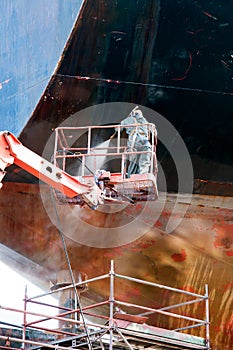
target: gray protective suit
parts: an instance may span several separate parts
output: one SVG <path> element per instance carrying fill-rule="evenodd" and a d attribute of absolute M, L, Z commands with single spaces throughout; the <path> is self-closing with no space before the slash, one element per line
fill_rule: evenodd
<path fill-rule="evenodd" d="M 148 125 L 142 125 L 138 126 L 124 127 L 128 136 L 127 145 L 127 152 L 140 151 L 138 152 L 148 151 L 148 153 L 140 154 L 130 154 L 128 158 L 129 162 L 128 171 L 128 178 L 132 174 L 139 174 L 148 173 L 150 169 L 151 161 L 151 154 L 152 148 L 151 144 L 149 140 L 150 136 L 150 131 Z M 140 109 L 135 108 L 128 117 L 121 121 L 121 125 L 136 124 L 146 124 L 149 122 L 144 118 Z"/>

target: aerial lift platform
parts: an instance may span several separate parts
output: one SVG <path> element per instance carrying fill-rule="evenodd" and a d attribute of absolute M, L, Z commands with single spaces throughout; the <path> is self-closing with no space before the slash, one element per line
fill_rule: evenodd
<path fill-rule="evenodd" d="M 156 138 L 156 130 L 154 124 L 149 123 L 148 126 L 150 130 L 152 149 L 148 151 L 151 162 L 149 172 L 145 174 L 128 174 L 127 169 L 129 161 L 129 157 L 133 155 L 137 157 L 146 152 L 141 152 L 127 149 L 126 139 L 121 138 L 122 129 L 127 126 L 116 125 L 106 126 L 62 127 L 55 128 L 54 149 L 50 161 L 38 155 L 27 148 L 11 133 L 7 131 L 0 132 L 0 183 L 6 173 L 5 168 L 12 164 L 15 164 L 38 178 L 52 187 L 57 199 L 60 204 L 72 204 L 82 206 L 86 205 L 93 209 L 97 209 L 101 204 L 118 203 L 129 203 L 134 204 L 141 201 L 154 201 L 158 198 L 157 181 Z M 115 140 L 110 141 L 110 139 L 105 140 L 99 136 L 108 133 L 114 129 L 117 128 L 117 136 Z M 139 124 L 133 126 L 136 127 L 141 125 Z M 112 172 L 109 168 L 113 168 Z"/>

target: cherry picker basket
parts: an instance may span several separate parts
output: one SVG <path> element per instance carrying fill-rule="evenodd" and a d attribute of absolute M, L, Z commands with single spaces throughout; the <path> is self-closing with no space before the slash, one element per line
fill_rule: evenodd
<path fill-rule="evenodd" d="M 75 127 L 60 127 L 55 130 L 54 164 L 71 175 L 78 178 L 80 182 L 94 187 L 97 185 L 103 192 L 103 203 L 124 202 L 135 203 L 139 201 L 154 201 L 158 198 L 157 181 L 156 139 L 156 130 L 154 124 L 147 123 L 147 127 L 149 128 L 151 137 L 151 150 L 141 152 L 127 149 L 127 144 L 126 139 L 121 137 L 123 127 L 119 125 Z M 129 175 L 127 172 L 130 155 L 139 156 L 144 153 L 150 153 L 150 165 L 148 173 L 142 174 L 133 174 Z M 83 199 L 82 194 L 70 199 L 60 192 L 55 191 L 56 197 L 60 204 L 73 204 L 82 206 Z M 117 135 L 114 140 L 110 140 L 109 135 L 117 128 Z"/>

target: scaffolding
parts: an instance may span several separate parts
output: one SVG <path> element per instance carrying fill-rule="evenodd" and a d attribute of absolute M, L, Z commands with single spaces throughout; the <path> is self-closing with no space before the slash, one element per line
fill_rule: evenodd
<path fill-rule="evenodd" d="M 201 349 L 210 350 L 209 317 L 209 305 L 208 286 L 205 284 L 205 294 L 203 295 L 127 276 L 116 273 L 114 267 L 114 262 L 111 260 L 111 266 L 108 274 L 103 275 L 60 288 L 52 291 L 29 298 L 25 290 L 24 310 L 13 309 L 1 306 L 1 308 L 12 312 L 19 312 L 23 314 L 23 322 L 22 339 L 12 337 L 0 336 L 0 340 L 4 341 L 21 343 L 23 349 L 33 348 L 42 350 L 51 348 L 65 350 L 68 348 L 95 349 L 133 349 L 137 348 L 170 349 Z M 120 279 L 150 287 L 157 288 L 191 297 L 193 299 L 177 304 L 171 305 L 156 309 L 115 299 L 115 280 Z M 109 298 L 100 302 L 92 304 L 82 307 L 82 312 L 85 316 L 85 323 L 77 317 L 81 310 L 81 306 L 73 309 L 51 305 L 38 301 L 42 297 L 72 288 L 79 288 L 101 280 L 109 280 Z M 189 325 L 178 329 L 166 329 L 153 326 L 146 324 L 147 316 L 153 314 L 160 314 L 164 316 L 188 321 Z M 191 304 L 204 303 L 205 315 L 204 319 L 193 317 L 171 312 L 169 310 Z M 40 342 L 27 339 L 27 329 L 39 330 L 45 334 L 53 334 L 57 339 L 53 341 Z M 54 316 L 49 316 L 42 313 L 28 311 L 28 303 L 31 303 L 59 309 L 59 313 Z M 42 323 L 49 320 L 55 320 L 72 325 L 72 331 L 66 328 L 60 329 L 52 329 L 41 326 Z M 199 327 L 204 327 L 205 331 L 205 338 L 189 334 L 189 330 Z M 125 308 L 128 310 L 140 310 L 132 313 L 124 312 L 119 308 Z M 39 318 L 33 321 L 28 321 L 29 314 Z M 105 308 L 105 314 L 95 311 L 99 308 Z M 9 349 L 9 346 L 0 346 L 0 348 L 5 348 Z"/>

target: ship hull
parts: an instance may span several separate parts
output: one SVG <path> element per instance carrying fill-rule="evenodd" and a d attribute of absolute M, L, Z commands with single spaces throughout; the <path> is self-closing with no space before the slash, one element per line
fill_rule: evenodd
<path fill-rule="evenodd" d="M 114 212 L 104 209 L 93 211 L 87 208 L 59 207 L 59 213 L 74 273 L 83 272 L 90 278 L 108 272 L 111 258 L 115 263 L 117 273 L 203 294 L 205 284 L 209 284 L 211 323 L 211 346 L 213 350 L 230 349 L 233 343 L 232 324 L 232 187 L 233 167 L 231 154 L 232 146 L 232 117 L 231 71 L 232 67 L 230 46 L 231 36 L 229 16 L 231 5 L 221 6 L 212 1 L 203 5 L 201 1 L 181 1 L 172 3 L 164 1 L 127 1 L 106 0 L 105 2 L 85 1 L 57 68 L 32 115 L 20 134 L 20 140 L 29 148 L 42 155 L 55 128 L 66 121 L 72 120 L 77 125 L 114 124 L 124 117 L 119 109 L 113 111 L 108 120 L 104 115 L 105 105 L 109 103 L 131 103 L 154 111 L 170 123 L 184 142 L 192 163 L 194 185 L 191 192 L 180 194 L 175 163 L 161 142 L 160 135 L 166 135 L 166 130 L 158 127 L 158 160 L 160 165 L 159 180 L 159 201 L 149 204 L 132 206 L 128 204 Z M 67 267 L 65 257 L 56 223 L 55 211 L 48 189 L 39 186 L 36 179 L 17 168 L 11 167 L 0 195 L 1 205 L 1 238 L 3 259 L 47 287 L 50 280 L 55 281 L 57 273 Z M 135 303 L 140 296 L 148 306 L 162 307 L 168 296 L 160 293 L 153 296 L 148 288 L 142 287 L 138 289 L 133 284 L 122 283 L 115 295 Z M 161 317 L 150 317 L 150 324 L 171 329 L 183 326 L 182 322 L 166 321 Z M 108 285 L 99 283 L 87 293 L 95 300 L 107 297 Z M 82 117 L 82 111 L 98 105 L 103 114 Z M 204 310 L 194 310 L 191 305 L 186 313 L 196 312 L 200 318 Z M 122 240 L 127 225 L 129 241 Z M 177 137 L 173 137 L 168 144 L 171 150 Z M 46 157 L 50 157 L 53 151 L 50 144 Z M 99 142 L 105 141 L 108 136 L 102 133 Z M 150 122 L 157 124 L 158 119 L 152 116 Z M 165 178 L 166 190 L 163 186 Z"/>

